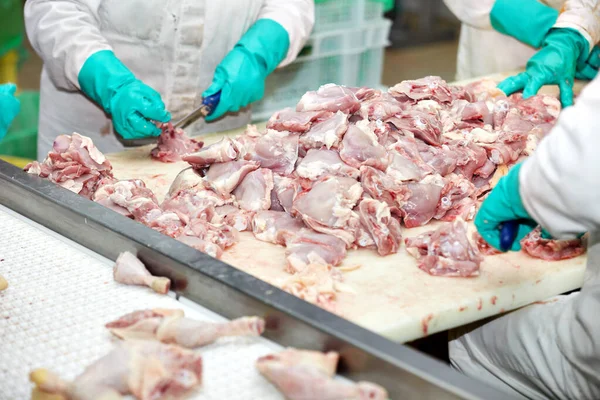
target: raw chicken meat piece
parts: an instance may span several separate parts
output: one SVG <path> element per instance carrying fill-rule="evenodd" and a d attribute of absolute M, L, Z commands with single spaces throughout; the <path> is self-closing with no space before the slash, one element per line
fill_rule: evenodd
<path fill-rule="evenodd" d="M 193 236 L 208 241 L 217 245 L 222 249 L 225 249 L 232 246 L 239 241 L 239 237 L 238 232 L 231 226 L 223 224 L 214 224 L 200 218 L 198 218 L 190 221 L 188 225 L 185 228 L 183 235 L 188 236 Z"/>
<path fill-rule="evenodd" d="M 242 209 L 248 211 L 257 211 L 270 209 L 271 205 L 271 193 L 274 187 L 273 172 L 269 169 L 261 168 L 247 174 L 232 193 L 238 206 Z"/>
<path fill-rule="evenodd" d="M 212 192 L 205 190 L 197 191 L 188 189 L 179 192 L 174 197 L 168 198 L 161 204 L 162 210 L 166 212 L 172 212 L 176 214 L 183 223 L 187 224 L 194 219 L 203 219 L 211 222 L 216 216 L 215 205 L 221 203 L 213 201 Z M 207 197 L 205 192 L 209 192 Z"/>
<path fill-rule="evenodd" d="M 223 205 L 225 206 L 216 207 L 215 211 L 218 217 L 211 222 L 220 222 L 225 224 L 231 226 L 240 232 L 252 229 L 251 228 L 251 222 L 254 216 L 254 212 L 250 212 L 242 210 L 234 206 L 230 205 Z"/>
<path fill-rule="evenodd" d="M 113 210 L 133 219 L 159 232 L 168 236 L 174 237 L 179 235 L 183 225 L 178 214 L 161 209 L 152 191 L 146 188 L 144 183 L 138 180 L 124 181 L 106 180 L 94 195 L 94 201 L 98 202 Z"/>
<path fill-rule="evenodd" d="M 49 180 L 71 191 L 87 198 L 91 199 L 100 181 L 104 178 L 112 178 L 112 166 L 108 160 L 94 145 L 90 138 L 74 133 L 70 136 L 66 135 L 57 136 L 53 144 L 53 148 L 42 163 L 35 161 L 29 164 L 24 168 L 26 172 Z"/>
<path fill-rule="evenodd" d="M 470 277 L 479 275 L 479 268 L 483 259 L 476 246 L 472 245 L 467 236 L 467 224 L 460 219 L 454 222 L 444 224 L 434 231 L 428 231 L 416 237 L 404 239 L 408 253 L 417 259 L 419 268 L 433 276 L 459 277 Z"/>
<path fill-rule="evenodd" d="M 284 235 L 286 250 L 286 255 L 287 263 L 286 270 L 291 273 L 303 270 L 309 264 L 339 265 L 346 256 L 346 243 L 337 237 L 325 234 L 317 233 L 309 229 L 302 229 L 294 235 Z"/>
<path fill-rule="evenodd" d="M 493 125 L 492 123 L 494 129 L 500 129 L 510 109 L 510 102 L 506 99 L 499 99 L 494 102 L 492 115 Z"/>
<path fill-rule="evenodd" d="M 216 163 L 211 165 L 208 169 L 204 178 L 204 182 L 207 188 L 210 189 L 223 196 L 229 195 L 239 184 L 249 172 L 253 171 L 259 168 L 259 163 L 255 161 L 236 160 L 223 163 Z"/>
<path fill-rule="evenodd" d="M 172 197 L 181 191 L 191 189 L 204 189 L 204 181 L 201 174 L 192 167 L 188 167 L 179 172 L 175 179 L 169 188 L 167 195 L 168 197 Z"/>
<path fill-rule="evenodd" d="M 427 224 L 435 215 L 441 196 L 441 192 L 445 185 L 444 179 L 438 175 L 430 175 L 420 182 L 416 183 L 409 183 L 402 186 L 400 197 L 397 199 L 398 205 L 402 212 L 403 216 L 403 222 L 407 228 L 411 228 Z"/>
<path fill-rule="evenodd" d="M 380 91 L 376 89 L 365 87 L 350 87 L 349 90 L 353 92 L 358 100 L 362 102 L 367 101 L 377 96 L 381 95 L 381 91 Z"/>
<path fill-rule="evenodd" d="M 348 223 L 355 215 L 352 210 L 362 195 L 363 190 L 359 182 L 351 178 L 327 176 L 314 184 L 310 190 L 299 194 L 294 201 L 294 209 L 302 218 L 307 225 L 319 232 L 333 234 L 346 242 L 349 247 L 354 241 L 354 233 L 348 230 Z"/>
<path fill-rule="evenodd" d="M 328 84 L 320 87 L 316 92 L 312 91 L 305 93 L 295 109 L 300 112 L 311 111 L 327 111 L 334 112 L 341 111 L 348 114 L 352 114 L 360 109 L 360 103 L 353 90 L 346 87 L 333 84 Z"/>
<path fill-rule="evenodd" d="M 417 141 L 418 150 L 422 160 L 432 167 L 435 173 L 445 176 L 453 172 L 457 166 L 458 156 L 455 152 L 446 145 L 439 147 L 430 146 L 421 141 Z"/>
<path fill-rule="evenodd" d="M 99 182 L 98 188 L 95 192 L 92 198 L 93 201 L 127 217 L 132 218 L 134 217 L 130 209 L 133 209 L 130 203 L 135 203 L 137 199 L 142 198 L 151 202 L 158 206 L 158 202 L 153 192 L 147 188 L 144 182 L 140 180 L 130 180 L 118 181 L 112 178 L 106 178 Z"/>
<path fill-rule="evenodd" d="M 457 104 L 460 110 L 460 120 L 466 123 L 459 124 L 458 128 L 471 127 L 482 127 L 486 125 L 492 126 L 493 122 L 493 115 L 484 101 L 472 102 L 473 103 L 467 102 L 461 105 L 459 104 L 465 100 L 458 100 L 453 103 L 453 109 L 455 104 Z"/>
<path fill-rule="evenodd" d="M 248 153 L 243 157 L 247 160 L 252 160 L 258 162 L 262 168 L 267 168 L 278 174 L 287 175 L 292 173 L 298 157 L 298 135 L 280 131 L 269 130 L 267 133 L 259 137 L 256 141 L 253 148 L 247 148 Z"/>
<path fill-rule="evenodd" d="M 348 116 L 342 112 L 338 111 L 330 117 L 314 124 L 312 126 L 308 132 L 300 136 L 299 142 L 303 147 L 305 149 L 315 148 L 319 149 L 324 146 L 328 149 L 339 146 L 340 140 L 348 128 Z"/>
<path fill-rule="evenodd" d="M 450 103 L 453 98 L 451 89 L 444 80 L 437 76 L 429 76 L 415 80 L 405 80 L 387 90 L 394 97 L 401 101 L 405 101 L 409 100 L 416 101 L 429 99 L 434 100 L 440 103 Z"/>
<path fill-rule="evenodd" d="M 452 221 L 459 217 L 465 220 L 469 220 L 474 217 L 476 205 L 476 199 L 475 195 L 476 191 L 475 185 L 470 181 L 466 179 L 461 175 L 451 174 L 446 177 L 446 184 L 442 190 L 441 195 L 434 218 L 439 220 Z"/>
<path fill-rule="evenodd" d="M 554 123 L 560 113 L 561 107 L 559 100 L 555 97 L 544 95 L 537 95 L 524 100 L 522 97 L 522 93 L 516 93 L 508 97 L 513 106 L 517 108 L 524 117 L 530 121 L 537 124 L 544 123 Z"/>
<path fill-rule="evenodd" d="M 368 231 L 372 237 L 377 247 L 378 253 L 383 256 L 397 252 L 402 239 L 402 235 L 400 223 L 391 215 L 389 206 L 385 203 L 377 200 L 364 198 L 359 204 L 359 212 L 361 223 Z"/>
<path fill-rule="evenodd" d="M 161 342 L 175 344 L 187 348 L 194 348 L 204 346 L 214 342 L 221 337 L 234 336 L 259 336 L 265 331 L 265 321 L 260 317 L 244 317 L 221 323 L 215 323 L 185 318 L 183 310 L 167 310 L 157 309 L 155 310 L 142 310 L 127 314 L 105 325 L 115 336 L 125 340 L 138 339 L 155 339 Z"/>
<path fill-rule="evenodd" d="M 129 252 L 123 252 L 118 257 L 114 266 L 113 272 L 114 280 L 120 283 L 131 285 L 142 285 L 150 287 L 156 292 L 162 294 L 167 294 L 170 288 L 170 279 L 163 277 L 156 277 L 150 274 L 144 265 L 136 256 Z"/>
<path fill-rule="evenodd" d="M 393 213 L 397 214 L 401 213 L 398 207 L 398 203 L 396 199 L 399 197 L 402 199 L 402 193 L 404 192 L 400 184 L 396 182 L 388 175 L 377 169 L 370 167 L 360 167 L 361 176 L 360 180 L 365 193 L 369 194 L 373 198 L 386 202 L 391 209 Z"/>
<path fill-rule="evenodd" d="M 174 128 L 171 122 L 159 126 L 163 130 L 158 138 L 157 147 L 151 151 L 151 155 L 153 158 L 162 162 L 176 162 L 181 160 L 181 158 L 184 154 L 193 153 L 199 150 L 203 146 L 203 142 L 188 137 L 182 129 Z"/>
<path fill-rule="evenodd" d="M 182 158 L 182 159 L 192 165 L 196 169 L 209 166 L 214 163 L 221 163 L 235 160 L 238 156 L 238 152 L 233 142 L 230 138 L 224 137 L 223 139 L 209 146 L 202 148 L 195 152 L 186 154 Z"/>
<path fill-rule="evenodd" d="M 333 379 L 334 373 L 337 366 L 338 354 L 332 351 L 326 354 L 289 348 L 279 353 L 261 357 L 257 361 L 256 366 L 260 373 L 279 389 L 287 400 L 307 400 L 311 399 L 328 400 L 384 400 L 388 398 L 387 390 L 375 384 L 367 382 L 347 383 Z"/>
<path fill-rule="evenodd" d="M 255 237 L 259 240 L 276 244 L 285 245 L 286 239 L 292 237 L 302 230 L 305 226 L 301 219 L 295 218 L 284 212 L 272 211 L 261 211 L 256 213 L 252 221 L 252 229 Z"/>
<path fill-rule="evenodd" d="M 120 344 L 107 354 L 89 366 L 72 382 L 65 382 L 49 371 L 42 369 L 32 371 L 30 377 L 40 393 L 60 395 L 73 400 L 122 399 L 121 395 L 132 395 L 141 400 L 150 400 L 182 398 L 192 389 L 200 385 L 202 381 L 202 359 L 200 354 L 177 346 L 145 341 L 129 341 Z"/>
<path fill-rule="evenodd" d="M 355 168 L 359 168 L 364 165 L 371 166 L 383 170 L 387 167 L 388 162 L 386 149 L 378 142 L 378 138 L 369 125 L 368 121 L 361 121 L 354 125 L 350 125 L 343 139 L 341 147 L 340 156 L 345 163 Z"/>
<path fill-rule="evenodd" d="M 216 244 L 206 240 L 200 238 L 193 235 L 188 235 L 184 233 L 176 238 L 176 240 L 189 246 L 193 248 L 214 258 L 219 259 L 222 257 L 223 249 Z"/>
<path fill-rule="evenodd" d="M 299 112 L 291 108 L 286 108 L 275 113 L 269 120 L 267 124 L 267 129 L 272 129 L 280 131 L 285 131 L 299 133 L 307 132 L 310 128 L 313 122 L 319 119 L 323 119 L 328 118 L 332 113 L 325 111 Z"/>
<path fill-rule="evenodd" d="M 488 78 L 486 78 L 471 83 L 465 86 L 465 89 L 471 93 L 474 98 L 473 101 L 485 101 L 489 99 L 506 99 L 506 94 L 497 87 L 498 82 Z"/>
<path fill-rule="evenodd" d="M 554 261 L 568 259 L 578 257 L 586 252 L 586 247 L 582 239 L 563 240 L 545 239 L 541 236 L 541 228 L 539 227 L 534 230 L 521 241 L 522 250 L 532 257 L 542 259 L 548 261 Z"/>
<path fill-rule="evenodd" d="M 341 272 L 330 265 L 327 265 L 321 262 L 305 264 L 300 270 L 294 271 L 294 275 L 288 278 L 279 285 L 281 289 L 299 298 L 308 302 L 319 306 L 331 312 L 335 312 L 338 292 L 352 292 L 352 290 L 343 284 L 343 277 Z"/>
<path fill-rule="evenodd" d="M 436 115 L 420 111 L 411 110 L 396 117 L 391 117 L 386 121 L 392 124 L 401 132 L 408 136 L 413 136 L 424 141 L 426 143 L 431 145 L 438 146 L 441 144 L 442 125 L 440 120 Z"/>
<path fill-rule="evenodd" d="M 488 160 L 486 150 L 475 143 L 463 141 L 458 142 L 456 141 L 448 142 L 448 146 L 456 155 L 456 167 L 454 172 L 462 175 L 467 179 L 471 180 L 478 169 L 484 166 Z"/>
<path fill-rule="evenodd" d="M 422 159 L 417 146 L 417 140 L 409 137 L 399 137 L 395 144 L 388 147 L 389 155 L 389 164 L 386 170 L 386 174 L 393 178 L 397 182 L 414 181 L 418 181 L 422 179 L 427 175 L 433 173 L 435 170 Z"/>
<path fill-rule="evenodd" d="M 345 176 L 351 178 L 358 179 L 359 175 L 359 170 L 344 163 L 340 157 L 338 152 L 334 150 L 328 150 L 324 149 L 320 150 L 314 149 L 309 149 L 306 155 L 296 167 L 296 174 L 302 178 L 313 180 L 317 180 L 325 175 Z"/>
<path fill-rule="evenodd" d="M 387 93 L 381 93 L 368 100 L 362 102 L 359 113 L 364 119 L 384 121 L 393 116 L 402 113 L 404 108 L 402 103 L 398 102 L 394 97 Z"/>
<path fill-rule="evenodd" d="M 295 215 L 293 208 L 293 203 L 297 196 L 302 190 L 301 186 L 298 180 L 292 178 L 279 176 L 275 174 L 274 177 L 274 189 L 272 193 L 274 193 L 277 200 L 277 202 L 272 201 L 272 209 L 274 204 L 277 204 L 281 206 L 281 211 L 285 210 L 288 214 Z"/>

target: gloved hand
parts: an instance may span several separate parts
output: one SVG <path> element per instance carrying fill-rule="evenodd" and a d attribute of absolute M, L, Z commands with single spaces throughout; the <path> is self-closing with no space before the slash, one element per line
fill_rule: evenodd
<path fill-rule="evenodd" d="M 573 86 L 577 64 L 587 59 L 589 47 L 587 40 L 576 30 L 568 28 L 557 28 L 551 30 L 545 38 L 542 47 L 528 62 L 526 66 L 526 71 L 506 79 L 499 84 L 498 88 L 508 95 L 523 89 L 523 98 L 528 98 L 536 94 L 543 85 L 554 84 L 560 87 L 560 98 L 563 108 L 573 104 Z"/>
<path fill-rule="evenodd" d="M 593 80 L 596 76 L 600 67 L 600 47 L 597 45 L 593 47 L 593 48 L 587 59 L 582 63 L 578 63 L 577 68 L 575 75 L 575 79 L 586 80 Z"/>
<path fill-rule="evenodd" d="M 16 88 L 16 84 L 2 84 L 0 87 L 0 141 L 4 138 L 13 120 L 18 114 L 20 110 L 20 102 L 14 95 Z"/>
<path fill-rule="evenodd" d="M 227 112 L 236 112 L 253 102 L 260 100 L 264 96 L 265 82 L 268 75 L 277 67 L 287 54 L 290 43 L 288 32 L 278 23 L 269 19 L 259 19 L 245 34 L 217 67 L 211 86 L 203 93 L 203 97 L 207 97 L 221 91 L 221 97 L 218 106 L 205 120 L 210 121 L 217 119 Z"/>
<path fill-rule="evenodd" d="M 522 164 L 517 164 L 500 180 L 482 204 L 475 218 L 475 225 L 479 233 L 485 241 L 495 248 L 501 251 L 500 244 L 500 226 L 503 222 L 516 220 L 520 223 L 516 238 L 511 247 L 512 252 L 521 250 L 520 241 L 538 225 L 531 217 L 524 207 L 521 198 L 519 190 L 519 172 Z"/>
<path fill-rule="evenodd" d="M 146 137 L 158 136 L 161 131 L 152 121 L 167 122 L 171 120 L 171 115 L 167 111 L 159 93 L 135 78 L 132 72 L 109 50 L 104 50 L 92 54 L 85 62 L 79 74 L 78 79 L 82 91 L 104 109 L 112 118 L 115 130 L 125 139 L 136 139 Z"/>

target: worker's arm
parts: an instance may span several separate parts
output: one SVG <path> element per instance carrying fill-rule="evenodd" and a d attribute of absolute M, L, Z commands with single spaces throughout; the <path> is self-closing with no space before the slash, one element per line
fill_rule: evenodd
<path fill-rule="evenodd" d="M 254 102 L 258 101 L 264 96 L 265 80 L 277 67 L 291 62 L 297 55 L 311 31 L 314 20 L 314 1 L 296 0 L 283 2 L 278 0 L 267 0 L 263 6 L 258 19 L 243 36 L 218 66 L 215 72 L 211 86 L 203 94 L 203 98 L 221 92 L 220 102 L 212 114 L 205 120 L 210 121 L 217 119 L 229 112 L 236 112 Z"/>
<path fill-rule="evenodd" d="M 563 6 L 562 11 L 553 27 L 556 28 L 570 28 L 575 30 L 585 37 L 588 43 L 589 52 L 600 40 L 600 2 L 596 0 L 567 0 Z"/>
<path fill-rule="evenodd" d="M 28 0 L 25 4 L 24 13 L 25 23 L 28 37 L 34 49 L 41 57 L 53 83 L 61 89 L 70 90 L 80 89 L 78 77 L 81 69 L 87 59 L 93 54 L 102 50 L 113 50 L 106 40 L 101 34 L 98 28 L 97 11 L 100 1 L 66 1 Z"/>
<path fill-rule="evenodd" d="M 303 47 L 311 32 L 314 24 L 314 0 L 290 0 L 283 2 L 280 0 L 266 0 L 264 5 L 259 15 L 259 18 L 271 19 L 279 23 L 288 32 L 290 45 L 286 56 L 279 66 L 285 66 L 292 62 L 297 56 Z"/>
<path fill-rule="evenodd" d="M 542 140 L 534 154 L 524 162 L 520 175 L 520 192 L 523 203 L 530 215 L 554 236 L 560 238 L 572 238 L 581 232 L 596 231 L 600 225 L 600 187 L 597 176 L 600 171 L 600 159 L 596 150 L 600 144 L 600 113 L 600 80 L 597 76 L 582 92 L 576 105 L 564 110 L 561 114 L 556 125 L 548 136 Z"/>
<path fill-rule="evenodd" d="M 51 79 L 57 87 L 68 90 L 79 89 L 105 110 L 112 118 L 115 130 L 125 138 L 129 139 L 159 135 L 160 131 L 151 120 L 166 122 L 171 119 L 158 92 L 136 79 L 133 74 L 115 55 L 111 47 L 98 28 L 98 8 L 101 0 L 71 1 L 28 0 L 25 5 L 25 20 L 28 36 L 34 48 L 43 60 Z"/>

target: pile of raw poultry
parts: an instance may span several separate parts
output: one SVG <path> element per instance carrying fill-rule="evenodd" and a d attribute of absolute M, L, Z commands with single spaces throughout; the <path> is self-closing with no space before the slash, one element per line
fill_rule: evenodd
<path fill-rule="evenodd" d="M 450 86 L 439 77 L 429 77 L 400 83 L 385 92 L 367 88 L 351 88 L 330 84 L 305 94 L 294 109 L 284 109 L 274 114 L 262 133 L 251 125 L 239 138 L 226 138 L 208 147 L 166 124 L 152 157 L 165 163 L 185 159 L 192 167 L 180 174 L 161 205 L 141 180 L 115 180 L 110 163 L 89 139 L 76 134 L 59 136 L 45 162 L 28 164 L 26 171 L 48 179 L 216 258 L 238 241 L 238 231 L 252 231 L 257 239 L 286 247 L 285 269 L 294 276 L 281 288 L 324 307 L 331 302 L 342 278 L 337 268 L 349 249 L 370 248 L 384 256 L 401 250 L 403 229 L 426 225 L 433 220 L 448 222 L 405 243 L 406 250 L 418 259 L 418 267 L 432 275 L 469 277 L 477 275 L 483 254 L 493 254 L 483 241 L 468 237 L 466 222 L 474 217 L 478 205 L 509 166 L 530 154 L 552 127 L 560 111 L 560 103 L 553 97 L 540 95 L 524 100 L 520 94 L 505 96 L 492 81 L 481 81 L 465 86 Z M 524 250 L 533 257 L 555 260 L 578 256 L 585 251 L 580 240 L 564 242 L 542 239 L 537 230 L 522 242 Z"/>

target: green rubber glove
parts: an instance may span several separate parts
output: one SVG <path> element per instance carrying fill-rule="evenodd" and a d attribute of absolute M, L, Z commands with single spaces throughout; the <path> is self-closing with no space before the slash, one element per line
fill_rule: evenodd
<path fill-rule="evenodd" d="M 523 98 L 528 98 L 534 96 L 542 86 L 551 84 L 558 85 L 560 90 L 560 99 L 563 107 L 567 107 L 573 104 L 573 87 L 577 63 L 587 60 L 589 47 L 587 40 L 576 30 L 568 28 L 557 28 L 550 31 L 544 40 L 542 47 L 528 62 L 526 66 L 526 71 L 506 79 L 499 84 L 498 88 L 508 95 L 523 89 Z"/>
<path fill-rule="evenodd" d="M 159 93 L 137 79 L 129 69 L 109 49 L 93 53 L 85 62 L 79 74 L 78 79 L 82 91 L 99 105 L 111 116 L 115 130 L 125 139 L 135 139 L 158 136 L 161 131 L 152 121 L 169 122 L 172 116 L 167 111 Z"/>
<path fill-rule="evenodd" d="M 586 61 L 582 63 L 578 63 L 575 78 L 582 80 L 593 80 L 596 76 L 600 67 L 600 48 L 597 44 L 592 50 Z"/>
<path fill-rule="evenodd" d="M 536 48 L 541 47 L 544 39 L 558 19 L 559 12 L 551 7 L 543 4 L 536 0 L 496 0 L 490 14 L 490 21 L 493 28 L 500 33 L 513 37 L 522 42 Z"/>
<path fill-rule="evenodd" d="M 259 19 L 244 35 L 241 39 L 217 67 L 211 86 L 203 93 L 203 97 L 207 97 L 221 91 L 221 97 L 218 105 L 211 115 L 206 118 L 207 122 L 214 120 L 229 112 L 236 112 L 252 103 L 261 99 L 264 95 L 266 77 L 281 63 L 287 54 L 290 44 L 288 32 L 278 23 L 269 19 Z"/>
<path fill-rule="evenodd" d="M 2 140 L 6 134 L 13 120 L 18 114 L 20 110 L 20 102 L 14 95 L 16 88 L 16 84 L 0 84 L 0 140 Z"/>
<path fill-rule="evenodd" d="M 521 239 L 531 232 L 538 225 L 530 216 L 524 207 L 521 198 L 519 188 L 519 172 L 522 164 L 517 164 L 500 180 L 482 204 L 475 218 L 475 225 L 479 233 L 485 241 L 495 248 L 501 251 L 500 244 L 500 226 L 503 222 L 510 221 L 519 221 L 519 227 L 517 236 L 511 248 L 512 251 L 519 251 L 521 248 L 520 243 Z"/>

